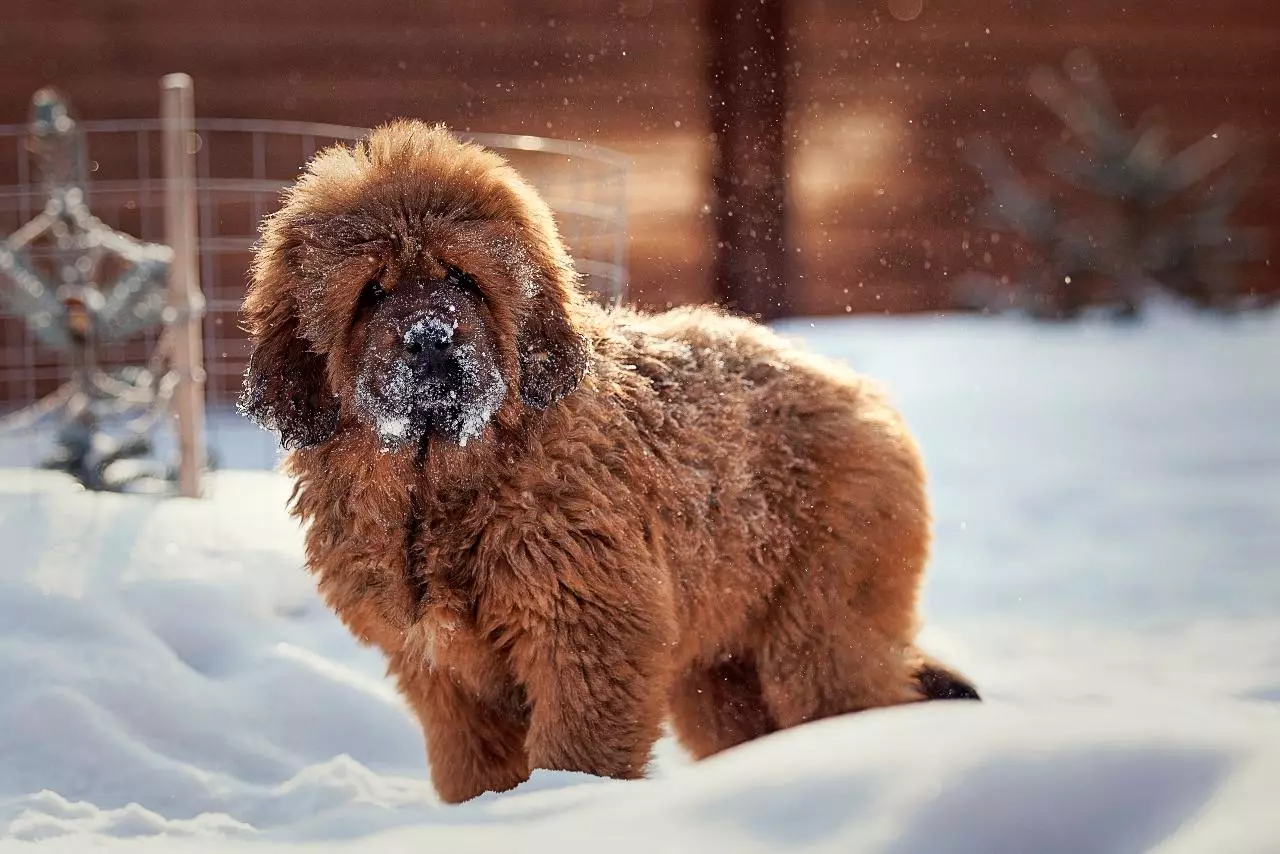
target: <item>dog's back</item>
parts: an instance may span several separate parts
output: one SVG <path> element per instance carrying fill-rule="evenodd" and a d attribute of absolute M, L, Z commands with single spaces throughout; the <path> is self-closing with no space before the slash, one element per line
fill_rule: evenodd
<path fill-rule="evenodd" d="M 614 313 L 597 342 L 599 381 L 629 390 L 617 397 L 619 408 L 640 431 L 663 475 L 664 558 L 677 588 L 678 624 L 698 629 L 684 633 L 676 655 L 681 665 L 714 660 L 773 631 L 781 602 L 792 596 L 805 603 L 806 619 L 909 642 L 916 593 L 928 552 L 929 524 L 923 472 L 916 446 L 896 413 L 872 383 L 843 366 L 798 348 L 761 325 L 708 308 L 683 308 L 657 315 Z"/>

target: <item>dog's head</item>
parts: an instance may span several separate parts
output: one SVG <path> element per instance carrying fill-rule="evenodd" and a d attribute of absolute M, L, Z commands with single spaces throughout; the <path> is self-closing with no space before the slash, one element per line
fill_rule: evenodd
<path fill-rule="evenodd" d="M 579 298 L 572 266 L 545 202 L 497 154 L 458 140 L 442 127 L 399 121 L 376 130 L 361 145 L 332 147 L 316 156 L 286 196 L 282 209 L 266 221 L 243 311 L 253 347 L 240 410 L 262 426 L 278 431 L 286 449 L 323 445 L 344 429 L 373 430 L 388 449 L 418 444 L 432 438 L 463 446 L 496 423 L 517 424 L 526 408 L 545 409 L 575 389 L 587 367 L 587 346 L 571 320 Z"/>

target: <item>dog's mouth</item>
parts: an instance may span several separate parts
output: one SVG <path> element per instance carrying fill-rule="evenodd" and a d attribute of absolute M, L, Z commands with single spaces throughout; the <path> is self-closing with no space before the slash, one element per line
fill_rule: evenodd
<path fill-rule="evenodd" d="M 495 366 L 486 376 L 475 372 L 450 372 L 445 376 L 420 376 L 408 366 L 402 363 L 394 366 L 382 382 L 367 374 L 358 385 L 358 402 L 386 450 L 394 450 L 413 445 L 423 448 L 433 439 L 464 447 L 484 432 L 507 396 L 508 386 Z"/>
<path fill-rule="evenodd" d="M 419 439 L 414 461 L 415 468 L 421 469 L 429 454 L 430 445 L 431 431 L 428 429 L 422 433 L 421 438 Z"/>
<path fill-rule="evenodd" d="M 401 412 L 374 414 L 372 424 L 384 450 L 392 451 L 415 446 L 421 454 L 432 439 L 449 441 L 451 437 L 447 426 L 453 419 L 448 412 L 441 409 L 411 407 Z"/>

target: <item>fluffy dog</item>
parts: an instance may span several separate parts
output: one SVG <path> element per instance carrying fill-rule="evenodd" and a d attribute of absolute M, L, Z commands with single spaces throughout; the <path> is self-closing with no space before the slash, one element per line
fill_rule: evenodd
<path fill-rule="evenodd" d="M 280 435 L 296 485 L 291 509 L 306 525 L 306 559 L 324 598 L 357 637 L 384 650 L 391 674 L 423 726 L 434 786 L 448 803 L 516 786 L 538 767 L 628 778 L 642 776 L 664 720 L 699 759 L 773 731 L 833 715 L 933 698 L 977 698 L 965 680 L 925 658 L 915 647 L 917 595 L 929 545 L 929 518 L 920 457 L 899 416 L 863 377 L 790 346 L 760 325 L 703 307 L 649 315 L 600 308 L 580 295 L 572 264 L 545 203 L 498 155 L 420 122 L 399 122 L 377 129 L 366 142 L 319 153 L 264 227 L 243 309 L 253 346 L 241 411 Z"/>

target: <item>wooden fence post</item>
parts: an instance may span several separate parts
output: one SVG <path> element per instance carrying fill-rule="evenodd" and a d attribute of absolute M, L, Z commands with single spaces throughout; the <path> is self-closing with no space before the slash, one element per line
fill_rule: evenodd
<path fill-rule="evenodd" d="M 785 316 L 794 309 L 787 250 L 786 145 L 786 0 L 703 0 L 705 36 L 707 45 L 710 130 L 714 135 L 712 170 L 714 237 L 714 289 L 717 300 L 728 308 L 769 320 Z"/>
<path fill-rule="evenodd" d="M 203 364 L 202 324 L 204 303 L 199 277 L 197 233 L 197 202 L 193 83 L 189 74 L 167 74 L 161 81 L 162 102 L 161 106 L 165 199 L 165 241 L 174 254 L 170 275 L 170 307 L 176 313 L 170 328 L 172 367 L 178 378 L 173 400 L 177 423 L 180 457 L 178 477 L 179 495 L 199 498 L 206 457 L 204 433 L 205 375 Z"/>

